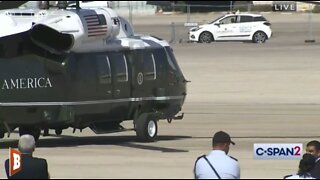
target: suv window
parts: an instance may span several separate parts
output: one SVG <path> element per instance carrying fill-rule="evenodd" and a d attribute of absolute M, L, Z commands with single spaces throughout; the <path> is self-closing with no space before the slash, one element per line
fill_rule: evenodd
<path fill-rule="evenodd" d="M 267 21 L 263 16 L 259 16 L 257 17 L 253 17 L 253 21 L 257 22 L 258 21 Z"/>
<path fill-rule="evenodd" d="M 237 16 L 230 16 L 228 17 L 227 17 L 221 20 L 220 21 L 221 24 L 227 24 L 236 23 L 237 21 Z"/>
<path fill-rule="evenodd" d="M 252 22 L 253 18 L 252 16 L 240 16 L 240 23 Z"/>

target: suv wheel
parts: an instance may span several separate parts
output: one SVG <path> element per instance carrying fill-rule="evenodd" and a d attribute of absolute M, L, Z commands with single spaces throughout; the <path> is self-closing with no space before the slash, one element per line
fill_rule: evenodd
<path fill-rule="evenodd" d="M 264 32 L 260 31 L 258 31 L 254 33 L 252 41 L 255 43 L 264 43 L 266 41 L 267 37 L 267 36 Z"/>
<path fill-rule="evenodd" d="M 204 43 L 211 43 L 213 40 L 213 36 L 210 32 L 206 31 L 205 31 L 201 33 L 199 37 L 199 42 Z"/>

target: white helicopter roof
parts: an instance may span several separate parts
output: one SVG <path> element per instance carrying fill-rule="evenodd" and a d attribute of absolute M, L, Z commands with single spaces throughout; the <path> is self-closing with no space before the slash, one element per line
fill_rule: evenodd
<path fill-rule="evenodd" d="M 49 28 L 54 29 L 58 32 L 71 34 L 75 37 L 74 48 L 69 51 L 72 52 L 90 52 L 114 50 L 129 49 L 141 49 L 160 46 L 170 46 L 166 41 L 151 36 L 141 35 L 135 35 L 132 27 L 128 21 L 123 18 L 118 16 L 112 9 L 106 8 L 91 8 L 87 9 L 82 9 L 78 10 L 74 9 L 51 9 L 47 10 L 31 9 L 11 9 L 3 11 L 0 11 L 0 19 L 2 26 L 0 30 L 0 38 L 6 36 L 28 31 L 38 24 L 40 24 Z M 92 19 L 91 16 L 102 15 L 106 25 L 93 24 L 101 21 L 101 17 L 97 20 Z M 97 33 L 102 36 L 93 36 Z M 93 34 L 91 38 L 88 34 L 89 33 Z M 90 31 L 93 27 L 94 29 Z"/>

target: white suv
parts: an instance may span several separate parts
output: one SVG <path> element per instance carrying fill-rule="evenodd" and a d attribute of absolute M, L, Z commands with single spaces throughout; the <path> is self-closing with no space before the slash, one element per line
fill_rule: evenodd
<path fill-rule="evenodd" d="M 272 36 L 271 24 L 261 15 L 255 14 L 228 14 L 218 18 L 210 23 L 191 28 L 189 31 L 189 40 L 204 43 L 209 43 L 213 41 L 225 41 L 232 40 L 247 41 L 249 40 L 256 43 L 263 43 Z"/>

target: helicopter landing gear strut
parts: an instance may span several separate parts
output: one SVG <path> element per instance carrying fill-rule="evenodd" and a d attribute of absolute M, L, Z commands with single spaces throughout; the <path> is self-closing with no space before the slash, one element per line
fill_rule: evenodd
<path fill-rule="evenodd" d="M 158 130 L 157 122 L 158 120 L 154 114 L 152 113 L 142 113 L 135 121 L 135 128 L 136 134 L 139 139 L 144 142 L 152 142 L 156 140 L 156 138 Z"/>
<path fill-rule="evenodd" d="M 4 138 L 5 134 L 3 131 L 0 131 L 0 139 Z"/>
<path fill-rule="evenodd" d="M 19 127 L 19 135 L 21 136 L 27 134 L 32 135 L 34 138 L 36 142 L 38 139 L 39 139 L 41 131 L 39 128 L 22 127 Z"/>

